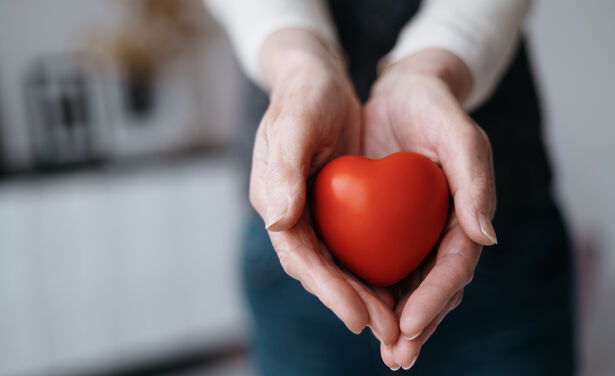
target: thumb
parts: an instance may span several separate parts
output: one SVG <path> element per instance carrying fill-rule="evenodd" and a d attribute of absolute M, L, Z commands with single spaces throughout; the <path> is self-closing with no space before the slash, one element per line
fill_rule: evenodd
<path fill-rule="evenodd" d="M 310 119 L 299 116 L 290 117 L 280 116 L 276 119 L 275 127 L 270 127 L 268 134 L 268 151 L 266 181 L 266 201 L 265 218 L 266 228 L 271 231 L 285 231 L 294 226 L 302 215 L 306 201 L 306 182 L 313 156 L 313 145 L 317 144 L 315 132 Z"/>
<path fill-rule="evenodd" d="M 280 153 L 270 153 L 267 176 L 267 194 L 265 220 L 267 230 L 274 231 L 282 231 L 290 229 L 300 218 L 305 206 L 306 198 L 306 177 L 300 163 L 290 161 Z"/>
<path fill-rule="evenodd" d="M 463 124 L 459 125 L 445 139 L 444 155 L 442 159 L 443 168 L 448 180 L 453 197 L 455 213 L 461 227 L 468 237 L 477 243 L 488 246 L 497 243 L 497 237 L 491 222 L 495 212 L 496 200 L 495 181 L 491 146 L 487 135 L 481 128 L 470 120 L 466 119 Z"/>

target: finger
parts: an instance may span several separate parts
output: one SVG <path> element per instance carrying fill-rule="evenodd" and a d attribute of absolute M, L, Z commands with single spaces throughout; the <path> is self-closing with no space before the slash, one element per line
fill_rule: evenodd
<path fill-rule="evenodd" d="M 381 357 L 386 366 L 390 368 L 393 371 L 397 371 L 400 367 L 400 365 L 396 363 L 394 359 L 393 348 L 392 346 L 388 346 L 382 343 L 380 347 Z"/>
<path fill-rule="evenodd" d="M 392 311 L 394 310 L 395 306 L 395 299 L 391 292 L 386 288 L 374 286 L 371 289 L 376 295 L 385 305 L 388 308 Z"/>
<path fill-rule="evenodd" d="M 259 127 L 256 133 L 251 166 L 249 190 L 249 199 L 251 204 L 261 217 L 266 221 L 267 201 L 267 169 L 268 154 L 266 138 L 262 127 Z"/>
<path fill-rule="evenodd" d="M 409 296 L 403 308 L 400 320 L 400 328 L 404 336 L 415 339 L 445 306 L 456 292 L 464 287 L 471 281 L 482 247 L 467 237 L 458 225 L 451 228 L 443 238 L 439 246 L 433 268 L 429 271 L 419 286 Z"/>
<path fill-rule="evenodd" d="M 376 338 L 382 343 L 389 344 L 394 344 L 399 336 L 399 322 L 398 318 L 393 312 L 395 301 L 391 293 L 387 288 L 377 287 L 368 287 L 354 276 L 341 270 L 339 271 L 360 296 L 364 303 L 368 311 L 369 317 L 369 321 L 368 325 Z M 320 243 L 320 252 L 323 257 L 333 265 L 335 261 L 323 243 Z"/>
<path fill-rule="evenodd" d="M 306 198 L 306 180 L 318 141 L 315 129 L 316 118 L 303 112 L 277 110 L 275 106 L 271 106 L 263 120 L 268 148 L 266 182 L 267 191 L 266 228 L 272 231 L 282 231 L 291 227 L 297 222 L 303 211 Z"/>
<path fill-rule="evenodd" d="M 462 228 L 471 239 L 479 244 L 490 245 L 497 243 L 495 231 L 491 223 L 496 205 L 496 194 L 492 152 L 489 139 L 485 132 L 464 113 L 454 115 L 440 142 L 439 151 L 441 158 L 442 167 L 446 175 L 454 202 L 455 212 Z"/>
<path fill-rule="evenodd" d="M 423 262 L 419 268 L 412 272 L 410 276 L 403 281 L 398 285 L 401 290 L 401 294 L 395 308 L 395 313 L 399 320 L 401 319 L 402 313 L 408 299 L 424 279 L 426 275 L 432 268 L 436 258 L 431 253 Z M 403 333 L 400 334 L 405 337 Z"/>
<path fill-rule="evenodd" d="M 420 335 L 415 338 L 416 339 L 409 340 L 402 338 L 393 346 L 391 347 L 393 355 L 393 361 L 406 370 L 412 367 L 418 358 L 421 348 L 429 338 L 433 334 L 437 327 L 442 321 L 447 314 L 459 305 L 463 296 L 463 290 L 460 290 L 449 300 L 442 311 L 427 325 Z"/>
<path fill-rule="evenodd" d="M 250 183 L 250 199 L 252 204 L 264 220 L 267 228 L 272 231 L 281 231 L 292 227 L 298 220 L 304 208 L 306 197 L 306 189 L 305 184 L 314 148 L 316 144 L 313 117 L 307 113 L 295 110 L 292 104 L 285 105 L 283 111 L 281 105 L 272 103 L 263 117 L 256 134 L 253 156 Z"/>
<path fill-rule="evenodd" d="M 463 298 L 464 291 L 462 289 L 455 294 L 451 299 L 443 311 L 439 313 L 437 317 L 431 322 L 427 326 L 415 340 L 423 346 L 431 336 L 432 336 L 436 329 L 447 315 L 452 311 L 459 306 Z"/>
<path fill-rule="evenodd" d="M 348 276 L 347 282 L 352 286 L 362 299 L 368 311 L 369 317 L 369 322 L 367 326 L 371 329 L 375 337 L 382 343 L 387 345 L 391 345 L 395 343 L 399 336 L 399 329 L 398 320 L 393 313 L 391 309 L 386 306 L 378 297 L 363 284 L 352 277 Z"/>
<path fill-rule="evenodd" d="M 284 271 L 290 276 L 300 281 L 308 291 L 315 295 L 319 300 L 339 317 L 351 331 L 358 334 L 369 322 L 369 312 L 357 291 L 344 279 L 344 274 L 334 265 L 320 255 L 315 234 L 309 225 L 302 219 L 292 229 L 281 232 L 269 232 L 270 237 Z"/>

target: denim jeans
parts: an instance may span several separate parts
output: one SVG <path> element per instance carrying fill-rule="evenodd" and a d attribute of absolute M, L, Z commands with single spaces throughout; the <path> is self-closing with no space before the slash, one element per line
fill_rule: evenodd
<path fill-rule="evenodd" d="M 354 335 L 316 298 L 303 290 L 300 283 L 285 275 L 267 236 L 262 220 L 253 213 L 247 222 L 241 262 L 243 285 L 251 315 L 253 360 L 259 373 L 266 376 L 399 375 L 516 375 L 573 375 L 575 364 L 572 295 L 571 252 L 566 230 L 557 207 L 548 196 L 521 215 L 497 216 L 494 223 L 500 241 L 498 245 L 484 249 L 473 280 L 466 288 L 462 304 L 448 315 L 422 349 L 416 364 L 411 370 L 392 372 L 380 360 L 378 341 L 365 329 L 361 335 Z"/>

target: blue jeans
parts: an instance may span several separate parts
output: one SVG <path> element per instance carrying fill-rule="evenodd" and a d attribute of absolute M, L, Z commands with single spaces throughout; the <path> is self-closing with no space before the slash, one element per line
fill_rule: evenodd
<path fill-rule="evenodd" d="M 378 342 L 367 329 L 361 335 L 354 335 L 325 307 L 315 297 L 304 291 L 299 283 L 285 275 L 266 234 L 262 220 L 253 214 L 247 223 L 242 261 L 243 286 L 251 314 L 253 334 L 253 355 L 257 371 L 266 376 L 400 375 L 519 375 L 574 375 L 575 359 L 573 332 L 571 258 L 569 242 L 559 211 L 549 197 L 542 202 L 522 215 L 496 217 L 494 223 L 500 243 L 484 250 L 472 283 L 466 287 L 464 298 L 460 306 L 448 315 L 425 345 L 412 370 L 392 372 L 380 360 Z"/>

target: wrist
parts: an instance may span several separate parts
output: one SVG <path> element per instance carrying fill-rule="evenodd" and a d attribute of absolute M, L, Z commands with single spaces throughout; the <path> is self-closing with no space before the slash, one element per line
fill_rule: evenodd
<path fill-rule="evenodd" d="M 285 29 L 274 33 L 267 38 L 263 45 L 260 55 L 260 65 L 264 84 L 270 91 L 280 83 L 285 82 L 290 78 L 307 73 L 314 74 L 335 74 L 345 76 L 346 64 L 337 46 L 331 46 L 310 31 L 303 29 Z"/>
<path fill-rule="evenodd" d="M 422 50 L 396 62 L 385 66 L 381 72 L 381 77 L 390 76 L 397 78 L 401 76 L 418 76 L 434 78 L 444 83 L 459 102 L 462 102 L 468 95 L 472 86 L 472 76 L 470 70 L 462 60 L 454 54 L 446 50 L 437 48 L 431 48 Z"/>

